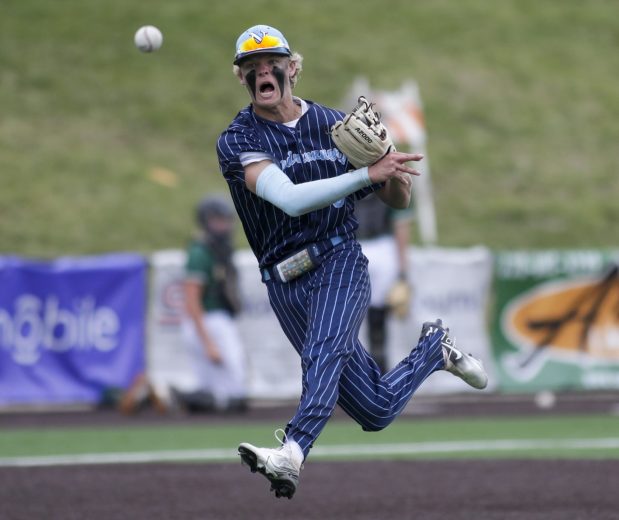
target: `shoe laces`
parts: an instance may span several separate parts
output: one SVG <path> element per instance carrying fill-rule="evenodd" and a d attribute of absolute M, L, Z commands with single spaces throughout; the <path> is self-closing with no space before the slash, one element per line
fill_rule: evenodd
<path fill-rule="evenodd" d="M 456 338 L 449 335 L 449 328 L 444 329 L 444 334 L 442 339 L 441 337 L 441 345 L 443 349 L 446 363 L 447 367 L 452 366 L 457 361 L 463 358 L 464 354 L 457 348 L 456 343 Z"/>
<path fill-rule="evenodd" d="M 283 446 L 286 442 L 287 441 L 287 437 L 286 433 L 284 429 L 279 428 L 274 431 L 274 436 L 277 441 Z"/>

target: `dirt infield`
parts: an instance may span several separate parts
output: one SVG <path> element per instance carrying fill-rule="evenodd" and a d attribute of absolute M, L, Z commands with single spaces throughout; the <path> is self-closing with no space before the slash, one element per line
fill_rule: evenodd
<path fill-rule="evenodd" d="M 0 516 L 5 520 L 23 520 L 44 519 L 77 520 L 147 519 L 151 520 L 204 519 L 367 520 L 396 519 L 445 520 L 579 520 L 611 520 L 619 517 L 619 501 L 615 487 L 619 463 L 614 461 L 408 461 L 404 462 L 316 462 L 306 465 L 297 494 L 292 500 L 276 499 L 268 490 L 268 481 L 236 464 L 159 464 L 0 469 Z"/>

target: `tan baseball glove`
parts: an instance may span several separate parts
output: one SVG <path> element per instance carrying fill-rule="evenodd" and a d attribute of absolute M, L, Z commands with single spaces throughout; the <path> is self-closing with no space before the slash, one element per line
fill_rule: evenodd
<path fill-rule="evenodd" d="M 403 319 L 407 317 L 409 312 L 411 297 L 411 287 L 407 281 L 400 279 L 391 288 L 388 294 L 387 299 L 388 306 L 395 317 L 399 319 Z"/>
<path fill-rule="evenodd" d="M 368 102 L 366 98 L 361 96 L 356 107 L 342 121 L 338 121 L 331 129 L 331 135 L 338 149 L 345 154 L 349 161 L 356 169 L 373 164 L 391 151 L 395 151 L 395 146 L 386 128 L 380 120 L 380 114 L 374 111 L 374 104 Z"/>

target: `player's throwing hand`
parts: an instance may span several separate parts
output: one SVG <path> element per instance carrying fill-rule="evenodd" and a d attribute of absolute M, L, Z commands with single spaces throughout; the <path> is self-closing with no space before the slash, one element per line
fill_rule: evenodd
<path fill-rule="evenodd" d="M 413 154 L 398 152 L 390 152 L 377 162 L 369 167 L 369 176 L 372 182 L 376 184 L 381 183 L 393 178 L 407 185 L 411 183 L 410 175 L 419 176 L 419 171 L 405 164 L 412 161 L 419 161 L 423 159 L 423 154 Z"/>

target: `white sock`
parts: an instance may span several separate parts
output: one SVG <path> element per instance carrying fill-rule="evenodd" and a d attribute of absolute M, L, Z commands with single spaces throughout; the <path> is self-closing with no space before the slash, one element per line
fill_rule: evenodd
<path fill-rule="evenodd" d="M 292 456 L 295 463 L 300 467 L 302 466 L 304 460 L 304 456 L 303 452 L 301 448 L 297 442 L 292 440 L 287 440 L 286 445 L 290 447 Z"/>

